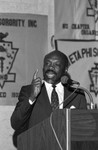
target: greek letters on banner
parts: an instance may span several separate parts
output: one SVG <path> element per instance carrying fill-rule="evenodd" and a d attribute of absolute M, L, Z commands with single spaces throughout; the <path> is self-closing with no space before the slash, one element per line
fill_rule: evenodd
<path fill-rule="evenodd" d="M 68 57 L 70 66 L 69 67 L 69 73 L 71 76 L 73 80 L 80 82 L 80 86 L 86 88 L 91 94 L 93 98 L 94 102 L 94 103 L 98 105 L 98 41 L 87 40 L 83 41 L 79 40 L 57 40 L 57 48 L 61 51 L 65 53 Z M 86 94 L 88 101 L 89 99 L 89 98 Z"/>

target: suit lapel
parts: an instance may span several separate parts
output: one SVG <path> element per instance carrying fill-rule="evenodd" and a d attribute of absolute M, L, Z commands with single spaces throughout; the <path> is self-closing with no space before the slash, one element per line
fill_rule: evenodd
<path fill-rule="evenodd" d="M 64 87 L 64 103 L 63 108 L 67 107 L 67 106 L 72 100 L 71 92 L 67 89 L 69 88 Z"/>
<path fill-rule="evenodd" d="M 43 83 L 41 92 L 40 97 L 40 101 L 41 105 L 43 108 L 43 109 L 47 115 L 51 115 L 49 114 L 53 111 L 52 110 L 49 99 L 46 89 L 45 85 Z"/>

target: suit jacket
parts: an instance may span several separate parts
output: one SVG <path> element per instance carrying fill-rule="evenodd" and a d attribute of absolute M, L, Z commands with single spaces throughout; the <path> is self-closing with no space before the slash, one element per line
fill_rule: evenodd
<path fill-rule="evenodd" d="M 13 143 L 16 147 L 17 145 L 17 135 L 18 135 L 26 130 L 31 127 L 37 124 L 45 119 L 49 117 L 52 111 L 52 108 L 50 104 L 46 89 L 44 84 L 43 83 L 41 90 L 41 91 L 38 96 L 36 102 L 32 105 L 29 104 L 29 100 L 28 102 L 31 92 L 31 85 L 23 86 L 21 89 L 19 96 L 19 100 L 11 117 L 11 125 L 15 132 L 13 136 Z M 70 108 L 71 106 L 75 106 L 76 109 L 86 109 L 87 107 L 85 96 L 83 91 L 81 90 L 77 90 L 74 92 L 75 89 L 71 87 L 64 87 L 64 103 L 63 107 L 66 108 Z"/>

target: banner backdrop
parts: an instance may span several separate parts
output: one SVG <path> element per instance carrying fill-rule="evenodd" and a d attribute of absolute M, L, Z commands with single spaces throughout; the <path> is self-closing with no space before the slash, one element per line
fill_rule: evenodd
<path fill-rule="evenodd" d="M 55 0 L 55 38 L 58 39 L 90 39 L 94 39 L 98 38 L 98 1 L 96 0 Z"/>
<path fill-rule="evenodd" d="M 68 56 L 70 64 L 69 71 L 73 79 L 80 82 L 80 85 L 85 88 L 90 92 L 93 97 L 94 102 L 98 109 L 98 40 L 98 1 L 96 0 L 55 0 L 55 38 L 57 41 L 57 45 L 56 45 L 59 50 L 64 52 Z"/>
<path fill-rule="evenodd" d="M 24 14 L 12 14 L 14 13 L 8 14 L 2 14 L 4 13 L 0 14 L 0 105 L 14 105 L 16 104 L 19 93 L 21 86 L 25 85 L 26 84 L 30 84 L 32 80 L 34 72 L 35 72 L 37 68 L 39 70 L 38 75 L 38 76 L 42 77 L 42 70 L 43 58 L 45 54 L 48 50 L 47 43 L 47 16 L 40 15 Z"/>
<path fill-rule="evenodd" d="M 93 98 L 95 104 L 98 104 L 98 41 L 84 40 L 86 41 L 72 40 L 69 41 L 65 40 L 57 40 L 57 49 L 65 53 L 68 57 L 70 66 L 68 71 L 71 76 L 72 79 L 76 81 L 80 82 L 80 86 L 86 88 L 91 94 Z M 86 95 L 88 100 L 88 104 L 90 101 L 88 95 Z"/>

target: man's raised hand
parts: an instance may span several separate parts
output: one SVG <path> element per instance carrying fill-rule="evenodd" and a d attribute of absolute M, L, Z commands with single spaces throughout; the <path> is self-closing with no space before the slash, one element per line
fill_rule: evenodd
<path fill-rule="evenodd" d="M 38 95 L 39 94 L 41 89 L 42 81 L 40 77 L 37 77 L 38 73 L 38 69 L 37 69 L 34 74 L 33 77 L 33 79 L 31 83 L 32 89 L 32 91 L 31 96 L 35 99 Z"/>

